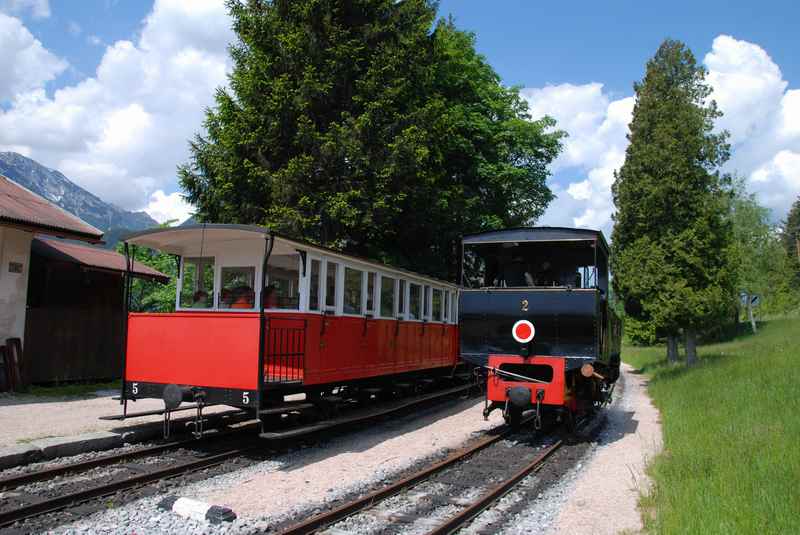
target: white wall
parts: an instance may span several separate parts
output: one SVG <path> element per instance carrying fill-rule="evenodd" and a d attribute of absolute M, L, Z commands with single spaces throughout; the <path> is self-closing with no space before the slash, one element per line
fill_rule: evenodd
<path fill-rule="evenodd" d="M 31 244 L 33 234 L 12 228 L 0 227 L 0 345 L 5 345 L 7 338 L 16 337 L 23 339 L 24 334 Z M 10 263 L 21 264 L 21 273 L 9 272 Z"/>

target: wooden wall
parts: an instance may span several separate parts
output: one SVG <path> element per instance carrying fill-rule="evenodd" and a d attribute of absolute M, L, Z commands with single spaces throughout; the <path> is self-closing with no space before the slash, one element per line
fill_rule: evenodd
<path fill-rule="evenodd" d="M 24 345 L 23 372 L 28 383 L 48 383 L 66 381 L 90 381 L 114 379 L 122 375 L 123 278 L 121 273 L 86 270 L 76 264 L 55 261 L 32 255 Z"/>

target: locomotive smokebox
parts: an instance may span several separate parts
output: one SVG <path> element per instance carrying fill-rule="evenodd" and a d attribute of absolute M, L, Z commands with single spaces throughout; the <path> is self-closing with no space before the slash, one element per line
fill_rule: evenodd
<path fill-rule="evenodd" d="M 177 409 L 183 401 L 193 401 L 194 397 L 194 391 L 189 387 L 183 387 L 173 384 L 169 384 L 164 388 L 163 397 L 166 409 L 171 410 Z"/>
<path fill-rule="evenodd" d="M 521 409 L 528 408 L 531 404 L 531 390 L 527 387 L 516 386 L 509 389 L 507 394 L 508 398 L 512 405 Z"/>

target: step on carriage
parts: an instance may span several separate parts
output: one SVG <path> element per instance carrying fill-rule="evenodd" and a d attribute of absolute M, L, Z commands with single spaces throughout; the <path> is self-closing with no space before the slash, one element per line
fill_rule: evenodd
<path fill-rule="evenodd" d="M 462 359 L 486 370 L 487 383 L 485 416 L 500 408 L 508 422 L 518 424 L 524 411 L 533 409 L 537 427 L 543 415 L 550 413 L 568 423 L 608 401 L 619 374 L 621 330 L 620 320 L 609 306 L 608 247 L 600 231 L 571 228 L 540 227 L 502 230 L 464 236 L 462 242 L 462 284 L 460 309 L 460 348 Z"/>
<path fill-rule="evenodd" d="M 414 389 L 440 376 L 451 376 L 459 365 L 457 324 L 458 286 L 447 282 L 289 238 L 257 226 L 205 224 L 142 231 L 123 238 L 127 255 L 136 247 L 145 247 L 174 255 L 179 269 L 174 313 L 128 313 L 121 403 L 144 398 L 159 398 L 165 401 L 165 425 L 171 412 L 187 401 L 198 406 L 198 426 L 202 421 L 202 407 L 222 405 L 251 410 L 262 422 L 262 430 L 299 403 L 327 414 L 344 395 L 372 399 L 379 393 L 399 394 L 401 389 Z"/>

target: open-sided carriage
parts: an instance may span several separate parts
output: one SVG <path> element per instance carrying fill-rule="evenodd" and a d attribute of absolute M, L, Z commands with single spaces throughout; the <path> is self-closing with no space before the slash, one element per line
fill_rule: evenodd
<path fill-rule="evenodd" d="M 552 410 L 569 419 L 607 401 L 619 375 L 621 331 L 620 320 L 609 306 L 608 248 L 602 233 L 594 230 L 548 227 L 503 230 L 465 236 L 462 241 L 463 257 L 460 315 L 460 349 L 463 360 L 488 369 L 486 416 L 494 409 L 502 409 L 507 420 L 517 422 L 525 409 L 536 409 L 537 417 L 547 410 Z"/>
<path fill-rule="evenodd" d="M 302 393 L 309 403 L 324 403 L 334 390 L 388 387 L 400 382 L 412 384 L 418 378 L 450 373 L 459 362 L 457 324 L 458 286 L 429 277 L 277 235 L 259 226 L 207 224 L 144 231 L 124 237 L 125 248 L 146 247 L 174 255 L 179 269 L 174 313 L 128 313 L 122 401 L 146 398 L 163 398 L 167 409 L 175 409 L 183 402 L 194 402 L 202 406 L 219 404 L 251 409 L 260 415 L 285 402 L 286 395 Z"/>

